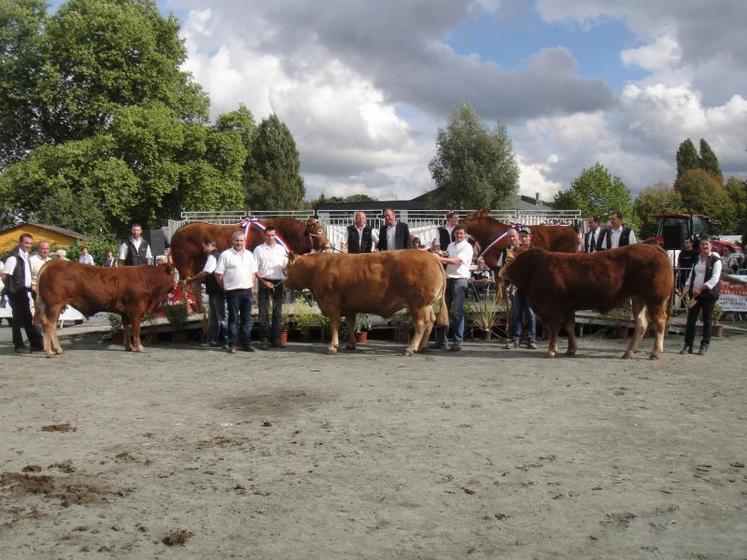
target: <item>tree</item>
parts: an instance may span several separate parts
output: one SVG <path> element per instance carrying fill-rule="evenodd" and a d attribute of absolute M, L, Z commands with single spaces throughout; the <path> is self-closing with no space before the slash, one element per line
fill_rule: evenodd
<path fill-rule="evenodd" d="M 36 116 L 37 105 L 34 100 L 40 88 L 41 73 L 41 36 L 46 20 L 46 3 L 42 0 L 0 0 L 0 82 L 0 172 L 10 164 L 21 160 L 28 155 L 29 151 L 42 142 Z"/>
<path fill-rule="evenodd" d="M 620 211 L 626 219 L 627 227 L 637 227 L 637 218 L 632 211 L 631 192 L 619 177 L 611 175 L 607 169 L 598 162 L 593 166 L 583 170 L 579 177 L 574 180 L 569 190 L 556 196 L 556 200 L 567 201 L 575 207 L 581 210 L 583 216 L 594 216 L 602 220 L 612 211 Z"/>
<path fill-rule="evenodd" d="M 302 206 L 305 193 L 304 181 L 300 174 L 300 160 L 294 139 L 288 128 L 276 115 L 272 114 L 262 121 L 257 129 L 251 148 L 251 156 L 247 161 L 246 201 L 248 208 L 265 210 L 284 209 L 296 209 Z"/>
<path fill-rule="evenodd" d="M 443 208 L 500 208 L 509 205 L 518 190 L 519 169 L 512 151 L 512 144 L 504 125 L 497 126 L 495 130 L 490 130 L 480 119 L 471 105 L 465 104 L 456 109 L 450 117 L 446 128 L 438 130 L 436 154 L 428 165 L 437 188 L 433 196 L 433 202 Z"/>
<path fill-rule="evenodd" d="M 551 205 L 554 209 L 559 210 L 575 209 L 579 209 L 577 204 L 571 196 L 571 190 L 561 190 L 554 195 L 554 199 Z"/>
<path fill-rule="evenodd" d="M 253 116 L 250 110 L 242 103 L 239 108 L 233 111 L 219 115 L 214 126 L 215 130 L 223 132 L 234 131 L 239 134 L 249 157 L 254 136 L 256 132 L 256 124 Z"/>
<path fill-rule="evenodd" d="M 639 235 L 641 239 L 656 235 L 658 226 L 658 220 L 656 216 L 661 213 L 674 212 L 680 212 L 684 210 L 682 200 L 680 193 L 664 183 L 660 182 L 643 190 L 636 199 L 633 206 L 633 210 L 640 224 Z"/>
<path fill-rule="evenodd" d="M 675 188 L 681 195 L 684 208 L 689 211 L 704 213 L 712 218 L 714 227 L 717 232 L 726 233 L 736 228 L 736 209 L 733 205 L 725 188 L 717 177 L 701 169 L 693 169 L 686 172 L 675 181 Z"/>
<path fill-rule="evenodd" d="M 700 138 L 700 150 L 699 167 L 705 171 L 714 175 L 721 179 L 723 178 L 721 169 L 717 157 L 705 139 Z"/>
<path fill-rule="evenodd" d="M 733 176 L 728 179 L 725 187 L 731 203 L 735 211 L 735 219 L 736 221 L 735 228 L 731 233 L 740 234 L 744 237 L 747 235 L 747 182 L 741 180 Z"/>
<path fill-rule="evenodd" d="M 678 178 L 687 171 L 693 169 L 698 169 L 700 166 L 700 158 L 696 149 L 692 141 L 688 138 L 680 144 L 676 155 L 677 171 L 677 176 Z"/>

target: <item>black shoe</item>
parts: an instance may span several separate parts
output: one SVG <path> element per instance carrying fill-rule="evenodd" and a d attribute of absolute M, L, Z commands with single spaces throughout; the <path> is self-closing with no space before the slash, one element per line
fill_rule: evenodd
<path fill-rule="evenodd" d="M 709 345 L 708 343 L 704 343 L 706 344 L 701 344 L 701 346 L 697 354 L 702 356 L 703 355 L 708 351 Z"/>
<path fill-rule="evenodd" d="M 446 350 L 448 349 L 447 345 L 442 343 L 434 343 L 428 346 L 429 349 Z"/>
<path fill-rule="evenodd" d="M 235 353 L 236 351 L 236 346 L 231 344 L 226 344 L 224 347 L 225 350 L 229 353 Z"/>
<path fill-rule="evenodd" d="M 683 355 L 687 353 L 688 354 L 692 354 L 693 352 L 692 346 L 685 345 L 679 353 L 679 354 Z"/>
<path fill-rule="evenodd" d="M 32 353 L 32 349 L 24 344 L 15 347 L 15 353 L 18 354 L 28 354 Z"/>
<path fill-rule="evenodd" d="M 449 349 L 450 352 L 454 352 L 461 351 L 462 349 L 461 345 L 453 344 Z"/>
<path fill-rule="evenodd" d="M 214 347 L 212 348 L 219 347 L 225 347 L 225 344 L 222 344 L 216 341 L 212 341 L 208 342 L 208 347 Z"/>

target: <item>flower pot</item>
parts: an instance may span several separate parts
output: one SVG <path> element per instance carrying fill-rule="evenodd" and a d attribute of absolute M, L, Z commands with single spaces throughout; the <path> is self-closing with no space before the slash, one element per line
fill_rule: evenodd
<path fill-rule="evenodd" d="M 367 342 L 368 338 L 368 332 L 366 331 L 362 331 L 355 333 L 356 342 L 362 344 Z"/>
<path fill-rule="evenodd" d="M 715 337 L 721 337 L 723 333 L 723 325 L 721 324 L 714 324 L 712 327 L 712 336 Z"/>
<path fill-rule="evenodd" d="M 288 341 L 288 331 L 284 330 L 281 330 L 279 334 L 278 343 L 280 347 L 285 347 Z"/>

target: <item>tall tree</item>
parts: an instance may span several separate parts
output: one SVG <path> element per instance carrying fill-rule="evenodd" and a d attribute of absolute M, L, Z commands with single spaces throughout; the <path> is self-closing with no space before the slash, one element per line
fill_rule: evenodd
<path fill-rule="evenodd" d="M 706 140 L 701 138 L 700 141 L 700 152 L 699 165 L 701 169 L 722 179 L 723 177 L 722 172 L 717 157 Z"/>
<path fill-rule="evenodd" d="M 711 217 L 716 231 L 722 233 L 730 233 L 736 226 L 736 209 L 733 205 L 725 188 L 719 178 L 701 169 L 693 169 L 686 172 L 675 181 L 675 188 L 681 195 L 684 208 L 690 211 L 703 213 Z"/>
<path fill-rule="evenodd" d="M 246 190 L 246 201 L 248 208 L 265 210 L 302 208 L 305 191 L 304 182 L 300 172 L 300 159 L 293 136 L 288 127 L 273 113 L 261 122 L 254 136 L 251 149 L 251 156 L 247 161 L 248 168 Z"/>
<path fill-rule="evenodd" d="M 658 222 L 657 215 L 662 213 L 673 212 L 680 212 L 684 210 L 681 196 L 679 192 L 663 182 L 659 182 L 654 185 L 643 190 L 636 199 L 633 206 L 633 210 L 640 224 L 639 237 L 643 239 L 657 234 Z"/>
<path fill-rule="evenodd" d="M 556 200 L 565 201 L 574 207 L 580 209 L 584 216 L 595 216 L 603 220 L 611 211 L 618 211 L 623 214 L 628 225 L 633 227 L 637 226 L 637 218 L 632 212 L 631 192 L 620 178 L 611 174 L 603 165 L 597 163 L 593 166 L 584 170 L 573 182 L 569 190 L 556 195 Z"/>
<path fill-rule="evenodd" d="M 0 0 L 0 172 L 10 164 L 25 158 L 32 149 L 44 141 L 39 129 L 37 115 L 38 105 L 35 100 L 41 87 L 43 61 L 42 56 L 42 33 L 46 20 L 46 3 L 42 0 Z"/>
<path fill-rule="evenodd" d="M 512 149 L 512 143 L 504 125 L 499 125 L 492 131 L 482 122 L 472 106 L 465 104 L 456 109 L 450 117 L 446 128 L 438 130 L 436 154 L 428 165 L 437 188 L 434 194 L 434 203 L 443 208 L 500 208 L 509 205 L 518 190 L 519 170 Z"/>
<path fill-rule="evenodd" d="M 740 234 L 744 237 L 747 236 L 747 182 L 733 176 L 727 180 L 725 188 L 735 211 L 736 217 L 735 229 L 729 233 Z"/>
<path fill-rule="evenodd" d="M 677 171 L 677 177 L 679 178 L 684 173 L 689 170 L 700 168 L 700 158 L 696 149 L 692 141 L 688 138 L 680 144 L 676 155 Z"/>

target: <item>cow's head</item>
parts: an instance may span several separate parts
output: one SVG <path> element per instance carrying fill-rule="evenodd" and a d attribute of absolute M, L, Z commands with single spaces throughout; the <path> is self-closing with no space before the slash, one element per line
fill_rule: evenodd
<path fill-rule="evenodd" d="M 312 218 L 309 218 L 306 223 L 305 230 L 311 241 L 312 250 L 317 251 L 324 251 L 329 249 L 332 247 L 331 243 L 327 237 L 324 229 L 318 221 Z"/>

